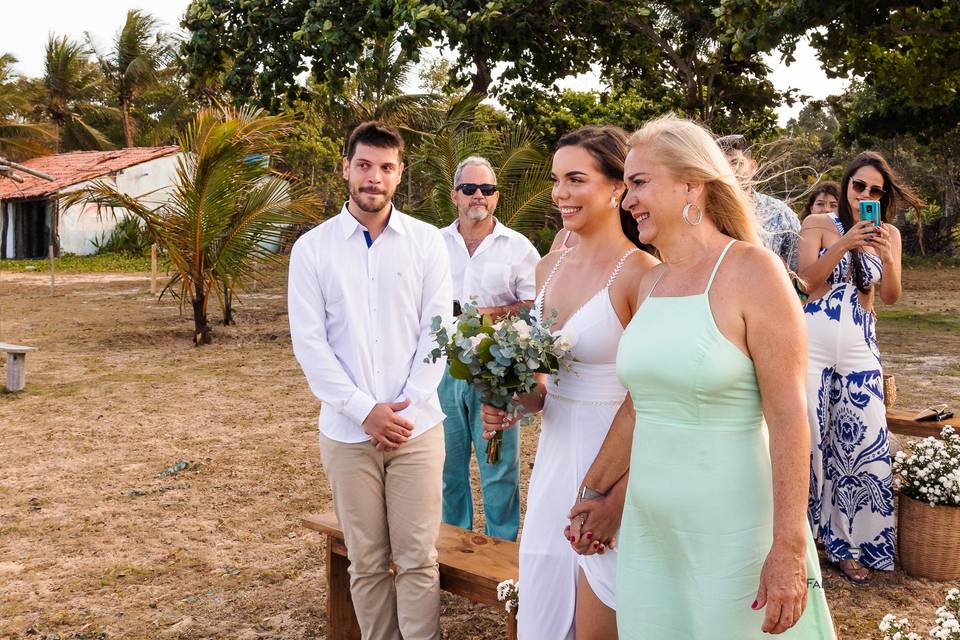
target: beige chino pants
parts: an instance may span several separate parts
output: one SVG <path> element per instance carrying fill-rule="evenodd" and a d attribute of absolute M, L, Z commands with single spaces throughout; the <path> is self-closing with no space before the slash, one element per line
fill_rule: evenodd
<path fill-rule="evenodd" d="M 440 640 L 439 620 L 440 596 L 436 544 L 441 518 L 444 453 L 443 425 L 431 429 L 391 452 L 380 452 L 369 442 L 349 444 L 332 440 L 320 434 L 321 459 L 332 488 L 336 513 L 343 529 L 348 554 L 351 593 L 363 640 Z M 391 557 L 396 567 L 396 577 L 390 571 Z"/>

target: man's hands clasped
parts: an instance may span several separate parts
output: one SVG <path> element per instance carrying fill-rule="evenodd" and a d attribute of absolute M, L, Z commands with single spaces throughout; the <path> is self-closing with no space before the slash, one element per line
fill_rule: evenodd
<path fill-rule="evenodd" d="M 414 426 L 410 421 L 396 414 L 410 405 L 409 399 L 401 402 L 376 404 L 362 424 L 364 431 L 371 436 L 371 443 L 380 451 L 392 451 L 397 449 L 403 444 L 408 441 L 413 432 Z"/>

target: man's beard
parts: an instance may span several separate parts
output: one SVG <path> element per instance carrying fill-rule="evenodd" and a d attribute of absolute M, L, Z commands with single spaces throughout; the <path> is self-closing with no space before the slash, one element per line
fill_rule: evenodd
<path fill-rule="evenodd" d="M 349 189 L 352 200 L 360 210 L 366 213 L 379 213 L 389 204 L 392 199 L 394 191 L 388 191 L 384 189 L 378 189 L 367 187 L 365 188 L 350 184 Z"/>
<path fill-rule="evenodd" d="M 468 208 L 465 214 L 468 219 L 474 222 L 480 222 L 486 220 L 491 215 L 491 211 L 485 207 L 473 206 Z"/>

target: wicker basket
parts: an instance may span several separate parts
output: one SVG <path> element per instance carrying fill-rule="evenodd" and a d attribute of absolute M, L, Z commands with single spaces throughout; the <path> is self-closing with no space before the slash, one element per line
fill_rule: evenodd
<path fill-rule="evenodd" d="M 884 403 L 887 409 L 891 408 L 895 405 L 897 397 L 897 390 L 895 376 L 893 375 L 883 375 L 883 385 Z"/>
<path fill-rule="evenodd" d="M 908 574 L 940 581 L 957 580 L 960 576 L 960 507 L 940 505 L 932 507 L 928 504 L 901 494 L 899 498 L 898 521 L 898 552 L 900 565 Z"/>

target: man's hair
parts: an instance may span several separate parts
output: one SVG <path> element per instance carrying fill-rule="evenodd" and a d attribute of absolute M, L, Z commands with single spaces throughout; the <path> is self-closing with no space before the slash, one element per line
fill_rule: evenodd
<path fill-rule="evenodd" d="M 490 171 L 496 184 L 496 172 L 489 160 L 483 157 L 477 156 L 470 156 L 460 162 L 456 168 L 453 177 L 453 183 L 454 187 L 459 186 L 464 169 L 468 166 L 482 166 L 488 168 Z"/>
<path fill-rule="evenodd" d="M 398 150 L 398 159 L 402 161 L 405 147 L 403 138 L 397 128 L 379 121 L 368 121 L 357 126 L 351 133 L 347 142 L 346 155 L 348 161 L 352 160 L 356 150 L 356 146 L 360 143 L 375 147 Z"/>
<path fill-rule="evenodd" d="M 739 151 L 749 158 L 752 158 L 751 143 L 743 134 L 733 134 L 720 137 L 716 139 L 716 143 L 725 154 L 734 150 Z"/>

